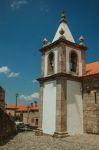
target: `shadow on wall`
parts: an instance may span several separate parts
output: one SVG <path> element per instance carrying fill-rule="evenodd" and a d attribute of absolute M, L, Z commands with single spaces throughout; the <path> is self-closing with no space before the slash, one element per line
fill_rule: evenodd
<path fill-rule="evenodd" d="M 15 124 L 11 119 L 8 114 L 6 114 L 0 107 L 0 145 L 2 145 L 6 144 L 9 140 L 13 138 L 14 135 L 15 137 L 16 132 L 16 128 Z"/>

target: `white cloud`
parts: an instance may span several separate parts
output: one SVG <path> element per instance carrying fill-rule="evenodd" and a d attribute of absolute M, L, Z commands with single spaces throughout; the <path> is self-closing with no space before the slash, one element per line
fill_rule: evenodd
<path fill-rule="evenodd" d="M 19 75 L 19 73 L 12 72 L 7 76 L 10 78 L 14 77 L 18 77 Z"/>
<path fill-rule="evenodd" d="M 4 74 L 5 75 L 9 78 L 12 78 L 20 76 L 19 75 L 19 73 L 14 72 L 10 70 L 7 66 L 3 66 L 1 67 L 0 68 L 0 74 Z"/>
<path fill-rule="evenodd" d="M 36 92 L 30 95 L 27 95 L 27 96 L 23 94 L 19 96 L 20 100 L 29 100 L 38 99 L 39 97 L 39 93 Z"/>
<path fill-rule="evenodd" d="M 14 9 L 18 9 L 23 5 L 25 5 L 29 2 L 26 0 L 13 0 L 13 2 L 11 4 L 11 8 Z"/>
<path fill-rule="evenodd" d="M 7 66 L 4 66 L 0 67 L 0 74 L 9 74 L 10 70 Z"/>
<path fill-rule="evenodd" d="M 35 78 L 33 81 L 32 79 L 32 83 L 38 83 L 38 82 Z"/>

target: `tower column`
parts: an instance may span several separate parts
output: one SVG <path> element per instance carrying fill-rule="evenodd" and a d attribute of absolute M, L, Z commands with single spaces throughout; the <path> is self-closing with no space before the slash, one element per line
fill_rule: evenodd
<path fill-rule="evenodd" d="M 62 72 L 66 73 L 66 48 L 65 44 L 61 42 L 58 48 L 59 48 L 58 53 L 58 72 Z"/>
<path fill-rule="evenodd" d="M 67 98 L 66 94 L 67 96 L 66 91 L 66 78 L 62 77 L 58 77 L 60 78 L 57 78 L 56 83 L 56 130 L 54 134 L 55 137 L 64 137 L 68 136 L 67 131 L 67 105 L 66 96 Z"/>
<path fill-rule="evenodd" d="M 35 134 L 41 136 L 39 135 L 43 135 L 42 127 L 43 113 L 43 89 L 44 83 L 42 82 L 40 82 L 40 95 L 39 100 L 40 98 L 39 105 L 39 118 L 38 129 L 35 133 Z"/>
<path fill-rule="evenodd" d="M 46 53 L 42 52 L 41 61 L 41 77 L 44 77 L 45 63 L 45 54 Z"/>
<path fill-rule="evenodd" d="M 82 75 L 85 75 L 86 73 L 86 60 L 85 62 L 86 58 L 85 55 L 85 51 L 81 51 L 82 63 Z"/>

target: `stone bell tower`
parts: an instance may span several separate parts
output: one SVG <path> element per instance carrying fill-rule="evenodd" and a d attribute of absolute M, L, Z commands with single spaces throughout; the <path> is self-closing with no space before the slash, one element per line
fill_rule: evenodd
<path fill-rule="evenodd" d="M 67 21 L 65 16 L 64 13 L 62 13 L 59 27 L 51 44 L 48 40 L 44 39 L 43 43 L 43 47 L 41 49 L 42 58 L 41 73 L 41 77 L 38 79 L 40 83 L 40 108 L 39 115 L 40 113 L 39 124 L 39 133 L 43 133 L 52 135 L 58 137 L 63 137 L 69 135 L 77 134 L 83 132 L 83 116 L 82 95 L 82 91 L 81 76 L 85 74 L 85 52 L 86 48 L 84 45 L 84 39 L 81 35 L 80 40 L 80 44 L 76 44 L 74 39 L 69 29 Z"/>

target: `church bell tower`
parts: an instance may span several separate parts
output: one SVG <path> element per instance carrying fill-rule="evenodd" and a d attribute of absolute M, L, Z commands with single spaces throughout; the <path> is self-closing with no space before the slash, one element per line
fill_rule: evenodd
<path fill-rule="evenodd" d="M 68 23 L 64 14 L 63 12 L 61 15 L 60 23 L 57 31 L 52 42 L 51 43 L 45 38 L 43 42 L 43 46 L 41 49 L 42 58 L 41 65 L 41 77 L 38 79 L 40 83 L 40 89 L 39 120 L 39 133 L 49 134 L 53 136 L 60 137 L 64 137 L 69 135 L 73 135 L 79 133 L 83 133 L 83 115 L 82 94 L 82 90 L 81 78 L 85 73 L 85 52 L 87 48 L 85 47 L 84 43 L 84 39 L 81 35 L 80 39 L 80 43 L 79 44 L 75 43 L 75 41 L 68 26 Z"/>

